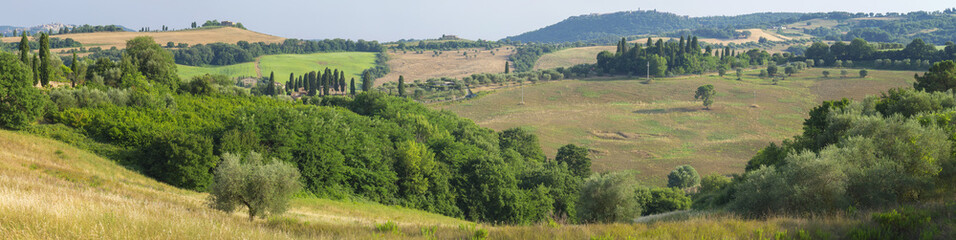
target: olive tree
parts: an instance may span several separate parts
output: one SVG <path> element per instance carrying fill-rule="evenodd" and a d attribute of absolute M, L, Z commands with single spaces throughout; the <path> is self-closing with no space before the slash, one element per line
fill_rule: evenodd
<path fill-rule="evenodd" d="M 698 100 L 702 101 L 705 108 L 710 109 L 709 107 L 713 102 L 713 98 L 715 94 L 716 96 L 716 92 L 713 85 L 707 84 L 709 85 L 700 86 L 697 90 L 694 97 L 697 101 Z"/>
<path fill-rule="evenodd" d="M 222 161 L 215 171 L 213 182 L 209 189 L 210 195 L 209 203 L 213 208 L 227 212 L 233 212 L 239 207 L 243 206 L 247 208 L 250 222 L 257 216 L 264 217 L 269 213 L 279 214 L 285 211 L 292 194 L 298 191 L 301 187 L 299 180 L 300 174 L 293 165 L 276 160 L 264 161 L 262 156 L 254 152 L 250 152 L 241 160 L 240 156 L 229 153 L 223 154 Z"/>
<path fill-rule="evenodd" d="M 682 188 L 688 188 L 696 186 L 700 184 L 700 177 L 698 173 L 692 166 L 688 165 L 680 165 L 668 175 L 668 187 Z"/>

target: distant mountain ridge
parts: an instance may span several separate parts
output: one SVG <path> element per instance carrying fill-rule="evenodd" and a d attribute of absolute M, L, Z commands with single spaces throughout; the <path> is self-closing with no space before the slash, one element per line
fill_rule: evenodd
<path fill-rule="evenodd" d="M 505 38 L 507 40 L 526 42 L 536 42 L 553 43 L 583 41 L 588 42 L 603 42 L 625 36 L 652 34 L 659 34 L 686 29 L 709 28 L 749 28 L 770 26 L 782 20 L 795 19 L 807 14 L 803 13 L 757 13 L 733 16 L 689 17 L 666 12 L 640 11 L 628 11 L 603 14 L 590 14 L 571 17 L 555 24 L 533 31 Z"/>

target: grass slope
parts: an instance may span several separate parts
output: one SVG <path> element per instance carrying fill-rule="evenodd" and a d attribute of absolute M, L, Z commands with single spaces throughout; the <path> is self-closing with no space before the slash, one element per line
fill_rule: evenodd
<path fill-rule="evenodd" d="M 570 143 L 587 146 L 592 150 L 594 172 L 633 170 L 640 172 L 640 179 L 648 184 L 664 185 L 667 174 L 678 165 L 690 164 L 703 174 L 717 173 L 724 174 L 742 172 L 746 163 L 757 151 L 768 144 L 800 133 L 807 112 L 821 101 L 845 97 L 857 99 L 894 87 L 911 86 L 913 72 L 871 70 L 869 78 L 861 79 L 856 76 L 844 79 L 839 78 L 839 69 L 809 69 L 790 77 L 776 85 L 756 77 L 758 70 L 748 70 L 742 82 L 728 76 L 705 75 L 659 79 L 650 84 L 643 84 L 642 80 L 608 79 L 569 80 L 543 83 L 524 87 L 524 105 L 519 105 L 522 91 L 515 88 L 504 90 L 473 100 L 455 103 L 438 104 L 432 107 L 448 110 L 476 121 L 479 125 L 499 130 L 515 127 L 528 127 L 539 137 L 546 154 L 553 158 L 558 147 Z M 703 110 L 701 104 L 693 99 L 696 87 L 713 83 L 718 93 L 711 110 Z M 821 77 L 821 70 L 829 70 L 837 76 L 826 80 Z"/>
<path fill-rule="evenodd" d="M 269 73 L 275 71 L 276 81 L 283 83 L 288 80 L 289 73 L 294 73 L 298 76 L 310 71 L 323 70 L 327 68 L 345 70 L 347 81 L 353 77 L 359 81 L 363 70 L 374 67 L 375 61 L 375 53 L 363 52 L 334 52 L 330 53 L 294 54 L 267 55 L 260 57 L 259 67 L 263 76 L 268 77 Z M 257 77 L 255 62 L 244 63 L 224 66 L 212 66 L 200 67 L 177 65 L 178 73 L 181 78 L 185 79 L 204 74 L 223 74 L 231 77 L 250 76 Z"/>
<path fill-rule="evenodd" d="M 12 239 L 49 239 L 56 238 L 79 239 L 285 239 L 302 238 L 365 239 L 388 234 L 375 231 L 373 225 L 387 221 L 399 221 L 402 229 L 409 232 L 422 226 L 436 226 L 440 229 L 449 229 L 444 237 L 462 237 L 458 225 L 470 225 L 465 221 L 415 210 L 369 203 L 347 202 L 308 198 L 300 198 L 293 201 L 290 211 L 280 217 L 250 222 L 240 213 L 228 214 L 208 208 L 205 204 L 206 194 L 177 189 L 126 169 L 108 160 L 61 142 L 16 132 L 0 130 L 0 235 Z"/>

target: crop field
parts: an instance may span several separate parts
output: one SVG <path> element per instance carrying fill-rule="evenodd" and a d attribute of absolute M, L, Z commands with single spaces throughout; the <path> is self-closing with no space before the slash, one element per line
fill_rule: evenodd
<path fill-rule="evenodd" d="M 823 101 L 845 97 L 859 100 L 869 94 L 875 94 L 893 87 L 911 86 L 914 72 L 870 70 L 870 77 L 860 79 L 854 69 L 848 78 L 840 78 L 838 69 L 813 68 L 804 70 L 774 85 L 767 79 L 758 78 L 756 69 L 747 70 L 741 82 L 730 76 L 720 77 L 715 74 L 658 79 L 647 85 L 641 79 L 603 78 L 547 82 L 526 86 L 522 91 L 518 88 L 505 89 L 474 100 L 432 105 L 437 109 L 448 110 L 473 120 L 482 126 L 500 130 L 516 127 L 531 129 L 539 138 L 546 155 L 554 157 L 557 148 L 569 143 L 586 146 L 591 149 L 593 172 L 629 170 L 637 171 L 639 180 L 647 184 L 664 185 L 667 174 L 678 165 L 691 164 L 703 175 L 712 173 L 727 174 L 742 172 L 747 161 L 759 150 L 771 142 L 777 142 L 801 133 L 801 125 L 809 110 Z M 693 98 L 696 87 L 712 83 L 718 93 L 709 111 Z M 833 73 L 829 79 L 821 77 L 824 69 Z M 519 104 L 523 91 L 524 105 Z"/>
<path fill-rule="evenodd" d="M 609 51 L 613 52 L 617 50 L 615 46 L 593 46 L 591 47 L 583 47 L 566 49 L 541 56 L 536 63 L 535 69 L 549 69 L 559 67 L 567 67 L 582 64 L 593 64 L 597 62 L 596 55 L 602 51 Z"/>
<path fill-rule="evenodd" d="M 359 80 L 363 70 L 374 67 L 375 53 L 363 52 L 333 52 L 331 53 L 296 54 L 265 55 L 259 58 L 258 65 L 254 62 L 223 66 L 214 66 L 200 67 L 177 65 L 180 77 L 184 79 L 205 74 L 223 74 L 231 77 L 250 76 L 258 76 L 257 65 L 262 75 L 266 77 L 274 70 L 276 77 L 276 81 L 283 83 L 288 80 L 289 73 L 295 73 L 297 76 L 310 71 L 324 70 L 325 68 L 345 70 L 347 79 L 354 77 Z"/>
<path fill-rule="evenodd" d="M 220 42 L 234 44 L 239 41 L 275 43 L 280 43 L 286 39 L 284 38 L 237 28 L 227 27 L 218 28 L 185 30 L 162 32 L 106 32 L 53 35 L 52 37 L 64 39 L 71 38 L 81 43 L 85 48 L 96 47 L 100 47 L 104 49 L 108 49 L 112 47 L 116 47 L 121 49 L 126 47 L 126 41 L 141 36 L 152 36 L 159 45 L 165 46 L 167 42 L 182 43 L 186 43 L 190 45 L 215 43 Z M 19 41 L 19 37 L 7 37 L 2 39 L 3 42 L 12 42 Z M 56 53 L 63 49 L 54 49 Z"/>
<path fill-rule="evenodd" d="M 390 73 L 376 80 L 376 87 L 386 82 L 393 82 L 398 80 L 399 76 L 404 76 L 406 81 L 423 80 L 431 78 L 449 77 L 458 78 L 478 73 L 487 73 L 504 72 L 505 63 L 514 51 L 514 47 L 508 46 L 494 50 L 494 56 L 489 50 L 481 49 L 467 49 L 444 51 L 436 57 L 433 51 L 426 51 L 421 54 L 413 52 L 395 52 L 389 51 L 389 61 Z M 468 57 L 463 56 L 467 51 Z"/>

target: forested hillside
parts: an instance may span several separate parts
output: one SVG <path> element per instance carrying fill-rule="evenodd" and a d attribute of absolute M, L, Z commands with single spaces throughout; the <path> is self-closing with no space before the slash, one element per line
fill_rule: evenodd
<path fill-rule="evenodd" d="M 509 41 L 555 43 L 581 41 L 607 43 L 613 42 L 623 36 L 629 36 L 651 34 L 659 34 L 686 29 L 710 28 L 711 29 L 768 27 L 781 20 L 798 18 L 803 14 L 797 13 L 758 13 L 735 16 L 695 17 L 680 16 L 672 13 L 653 11 L 628 11 L 606 14 L 595 14 L 575 16 L 550 26 L 515 36 L 504 38 Z"/>

